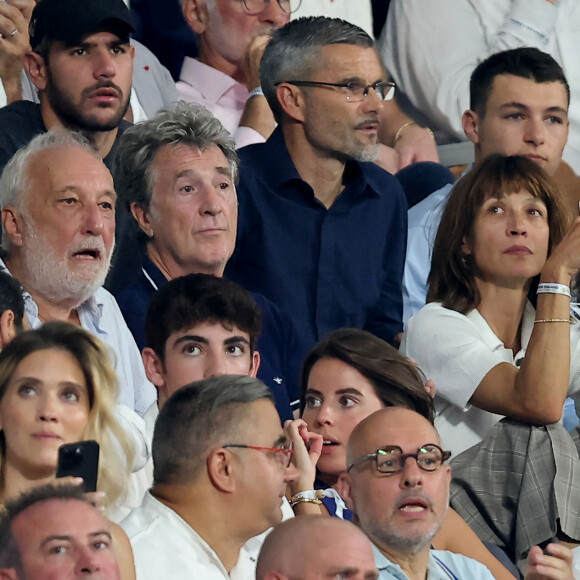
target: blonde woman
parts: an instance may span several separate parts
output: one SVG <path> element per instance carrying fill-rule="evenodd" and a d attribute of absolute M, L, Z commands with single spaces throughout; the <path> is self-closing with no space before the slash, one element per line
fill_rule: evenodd
<path fill-rule="evenodd" d="M 57 463 L 58 449 L 61 445 L 83 440 L 96 440 L 100 445 L 98 488 L 106 514 L 112 513 L 122 504 L 134 456 L 133 446 L 114 413 L 118 392 L 116 374 L 109 360 L 106 346 L 85 330 L 65 323 L 50 322 L 38 329 L 20 334 L 0 353 L 0 504 L 34 487 L 54 481 Z M 115 535 L 124 579 L 135 578 L 129 542 L 120 529 L 115 529 Z"/>

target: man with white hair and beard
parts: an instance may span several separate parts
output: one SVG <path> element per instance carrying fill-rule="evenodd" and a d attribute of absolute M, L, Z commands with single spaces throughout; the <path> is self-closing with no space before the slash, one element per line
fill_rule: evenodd
<path fill-rule="evenodd" d="M 431 541 L 441 526 L 449 506 L 449 486 L 451 479 L 451 467 L 445 463 L 451 454 L 441 448 L 441 442 L 433 425 L 418 413 L 402 407 L 388 407 L 374 413 L 358 424 L 349 438 L 347 450 L 347 470 L 339 479 L 338 490 L 348 506 L 357 516 L 360 527 L 372 541 L 380 580 L 445 580 L 463 578 L 474 580 L 493 580 L 493 575 L 484 565 L 470 558 L 444 550 L 431 550 Z M 573 580 L 571 550 L 560 544 L 550 543 L 545 553 L 536 545 L 529 552 L 525 580 Z"/>
<path fill-rule="evenodd" d="M 46 321 L 59 320 L 78 325 L 95 334 L 111 347 L 120 383 L 120 402 L 142 415 L 156 399 L 155 388 L 146 378 L 139 351 L 114 299 L 102 286 L 108 271 L 114 246 L 116 196 L 111 175 L 99 156 L 84 138 L 61 129 L 54 129 L 36 137 L 24 148 L 18 151 L 6 166 L 0 180 L 0 204 L 3 230 L 1 266 L 21 282 L 24 289 L 25 309 L 31 327 L 36 328 Z"/>

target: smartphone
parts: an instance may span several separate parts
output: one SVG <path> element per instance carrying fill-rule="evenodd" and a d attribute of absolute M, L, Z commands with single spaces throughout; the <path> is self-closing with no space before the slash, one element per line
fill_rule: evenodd
<path fill-rule="evenodd" d="M 98 465 L 99 459 L 99 445 L 96 441 L 90 440 L 62 445 L 58 451 L 57 478 L 70 476 L 83 478 L 83 487 L 86 492 L 94 492 L 97 488 Z"/>

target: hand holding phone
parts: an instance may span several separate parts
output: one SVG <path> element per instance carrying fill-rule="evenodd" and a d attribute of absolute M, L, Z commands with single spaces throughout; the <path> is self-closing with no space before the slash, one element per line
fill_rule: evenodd
<path fill-rule="evenodd" d="M 57 478 L 70 476 L 83 478 L 83 488 L 85 492 L 96 492 L 97 486 L 99 451 L 99 444 L 95 441 L 90 440 L 62 445 L 58 451 L 58 460 L 56 476 Z"/>

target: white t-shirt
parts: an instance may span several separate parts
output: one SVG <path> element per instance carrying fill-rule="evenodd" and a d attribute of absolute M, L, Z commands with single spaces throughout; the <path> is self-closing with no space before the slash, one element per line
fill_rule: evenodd
<path fill-rule="evenodd" d="M 471 397 L 487 373 L 498 364 L 505 362 L 518 366 L 524 356 L 532 332 L 535 315 L 534 307 L 528 301 L 524 311 L 521 334 L 522 350 L 514 356 L 511 349 L 506 349 L 501 341 L 493 332 L 486 321 L 476 308 L 466 315 L 443 307 L 440 303 L 429 303 L 407 322 L 400 351 L 414 359 L 427 378 L 434 380 L 436 385 L 435 407 L 437 412 L 435 424 L 445 448 L 451 450 L 454 455 L 480 442 L 492 427 L 502 416 L 482 410 L 469 404 Z M 571 365 L 569 394 L 573 396 L 580 390 L 580 324 L 571 324 Z"/>

